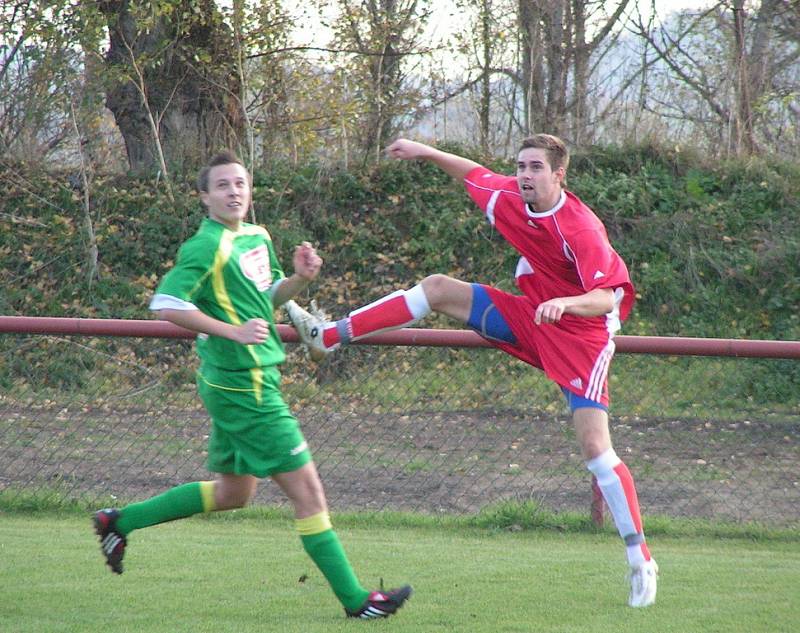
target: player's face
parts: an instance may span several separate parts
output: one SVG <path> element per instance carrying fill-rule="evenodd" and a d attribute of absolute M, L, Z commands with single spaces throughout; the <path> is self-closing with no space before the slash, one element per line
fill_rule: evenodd
<path fill-rule="evenodd" d="M 210 218 L 225 225 L 232 230 L 237 230 L 246 216 L 250 203 L 251 192 L 249 176 L 244 166 L 234 163 L 212 167 L 209 173 L 208 192 L 201 192 L 200 196 L 203 203 L 208 209 Z"/>
<path fill-rule="evenodd" d="M 565 170 L 562 166 L 554 171 L 551 167 L 546 154 L 546 150 L 537 148 L 525 148 L 518 154 L 517 167 L 517 179 L 522 199 L 532 207 L 534 211 L 541 212 L 547 211 L 556 205 L 560 197 Z"/>

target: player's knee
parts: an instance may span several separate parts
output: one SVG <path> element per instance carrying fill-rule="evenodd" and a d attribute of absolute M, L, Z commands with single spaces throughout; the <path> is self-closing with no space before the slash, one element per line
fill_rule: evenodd
<path fill-rule="evenodd" d="M 217 509 L 222 510 L 229 510 L 243 508 L 250 504 L 254 492 L 252 489 L 238 488 L 232 489 L 223 489 L 217 497 Z"/>
<path fill-rule="evenodd" d="M 296 509 L 308 514 L 316 514 L 327 509 L 327 505 L 323 486 L 319 477 L 310 477 L 305 480 L 303 487 L 298 491 L 299 493 L 293 501 Z"/>
<path fill-rule="evenodd" d="M 431 308 L 435 310 L 448 300 L 449 296 L 448 294 L 454 280 L 446 275 L 437 273 L 424 278 L 421 284 L 425 292 L 426 297 Z"/>
<path fill-rule="evenodd" d="M 607 451 L 611 446 L 607 439 L 603 437 L 590 435 L 582 438 L 581 443 L 581 447 L 583 458 L 587 460 L 590 460 L 595 458 Z"/>
<path fill-rule="evenodd" d="M 323 508 L 326 505 L 324 488 L 319 477 L 315 477 L 307 482 L 306 492 L 305 497 L 306 501 L 313 505 Z"/>

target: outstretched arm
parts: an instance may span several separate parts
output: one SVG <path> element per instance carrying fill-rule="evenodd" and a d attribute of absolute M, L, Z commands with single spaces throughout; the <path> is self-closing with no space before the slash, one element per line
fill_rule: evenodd
<path fill-rule="evenodd" d="M 480 165 L 472 160 L 439 150 L 431 146 L 406 139 L 398 139 L 387 147 L 386 152 L 392 158 L 408 160 L 415 159 L 420 159 L 432 162 L 455 179 L 461 180 L 471 171 Z"/>

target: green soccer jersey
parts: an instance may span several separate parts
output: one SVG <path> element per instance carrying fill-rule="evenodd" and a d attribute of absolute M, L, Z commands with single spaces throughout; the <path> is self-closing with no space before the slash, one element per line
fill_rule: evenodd
<path fill-rule="evenodd" d="M 239 325 L 253 318 L 261 318 L 269 323 L 270 335 L 262 344 L 244 345 L 225 338 L 211 335 L 198 335 L 197 350 L 203 364 L 226 370 L 246 370 L 280 364 L 285 360 L 285 352 L 275 325 L 272 300 L 270 289 L 284 274 L 276 257 L 270 236 L 264 228 L 252 224 L 242 223 L 236 232 L 213 220 L 205 217 L 196 233 L 179 248 L 176 265 L 166 274 L 156 290 L 156 295 L 166 295 L 192 304 L 205 314 L 223 322 Z"/>

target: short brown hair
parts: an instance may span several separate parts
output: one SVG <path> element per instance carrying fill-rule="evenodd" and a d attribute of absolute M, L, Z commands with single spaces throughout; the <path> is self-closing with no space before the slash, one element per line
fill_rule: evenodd
<path fill-rule="evenodd" d="M 198 175 L 196 184 L 198 192 L 208 192 L 209 182 L 209 174 L 211 169 L 216 166 L 232 164 L 238 164 L 244 167 L 243 163 L 233 151 L 229 150 L 224 150 L 212 156 L 204 167 L 203 167 Z"/>
<path fill-rule="evenodd" d="M 559 138 L 549 134 L 539 133 L 524 139 L 521 143 L 518 153 L 525 149 L 529 148 L 542 149 L 546 151 L 546 155 L 551 168 L 554 171 L 562 166 L 566 172 L 569 162 L 569 152 L 564 142 Z"/>

